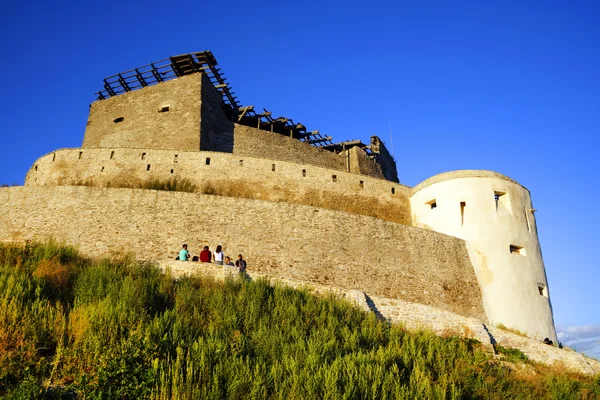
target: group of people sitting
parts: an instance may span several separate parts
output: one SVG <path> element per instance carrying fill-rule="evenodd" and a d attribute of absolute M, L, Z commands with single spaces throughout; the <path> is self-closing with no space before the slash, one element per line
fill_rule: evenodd
<path fill-rule="evenodd" d="M 229 256 L 224 256 L 221 245 L 218 245 L 214 253 L 209 250 L 209 246 L 204 246 L 204 247 L 199 256 L 195 256 L 191 257 L 191 261 L 195 262 L 214 263 L 220 265 L 224 265 L 238 268 L 240 272 L 246 272 L 246 263 L 241 254 L 238 254 L 238 258 L 234 264 Z M 185 261 L 190 261 L 190 255 L 187 244 L 183 244 L 178 256 L 177 255 L 176 260 Z"/>

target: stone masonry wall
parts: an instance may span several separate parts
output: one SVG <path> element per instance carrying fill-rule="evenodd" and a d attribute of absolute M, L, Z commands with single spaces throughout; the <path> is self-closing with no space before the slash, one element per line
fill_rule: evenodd
<path fill-rule="evenodd" d="M 201 106 L 200 91 L 202 74 L 192 74 L 159 84 L 92 103 L 82 147 L 87 148 L 110 148 L 115 147 L 159 149 L 176 149 L 182 151 L 198 151 L 200 147 L 200 110 Z M 114 123 L 115 119 L 121 117 L 124 121 Z M 168 111 L 160 112 L 164 107 L 169 107 Z"/>
<path fill-rule="evenodd" d="M 383 174 L 380 166 L 372 160 L 368 158 L 367 154 L 361 149 L 357 147 L 353 147 L 348 150 L 348 156 L 350 168 L 351 172 L 358 174 L 383 178 Z"/>
<path fill-rule="evenodd" d="M 235 124 L 234 137 L 234 154 L 237 156 L 246 156 L 291 162 L 302 164 L 309 164 L 346 172 L 345 162 L 343 156 L 326 150 L 323 150 L 300 141 L 280 134 L 262 130 L 242 125 Z"/>
<path fill-rule="evenodd" d="M 232 153 L 234 141 L 233 139 L 234 129 L 234 124 L 226 116 L 222 108 L 223 99 L 222 95 L 212 84 L 207 75 L 202 74 L 201 105 L 201 124 L 200 150 Z"/>
<path fill-rule="evenodd" d="M 411 224 L 411 213 L 409 201 L 410 188 L 402 185 L 379 179 L 307 165 L 232 155 L 227 153 L 205 152 L 184 152 L 161 150 L 120 149 L 62 149 L 37 159 L 26 178 L 26 185 L 45 185 L 134 186 L 143 181 L 158 179 L 165 181 L 171 178 L 185 178 L 198 186 L 199 191 L 230 196 L 310 205 L 372 216 L 399 223 Z"/>
<path fill-rule="evenodd" d="M 372 294 L 430 305 L 460 314 L 485 319 L 479 287 L 463 240 L 430 231 L 353 214 L 305 206 L 187 193 L 132 189 L 105 189 L 89 187 L 25 187 L 0 188 L 0 240 L 15 241 L 52 237 L 78 246 L 83 253 L 92 256 L 107 256 L 133 252 L 138 258 L 155 260 L 174 258 L 183 243 L 188 243 L 192 254 L 197 255 L 203 245 L 215 246 L 221 244 L 228 255 L 244 254 L 249 264 L 249 270 L 286 278 L 365 291 Z"/>

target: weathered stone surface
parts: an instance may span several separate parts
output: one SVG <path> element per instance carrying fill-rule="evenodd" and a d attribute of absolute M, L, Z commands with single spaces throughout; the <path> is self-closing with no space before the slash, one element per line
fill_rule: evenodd
<path fill-rule="evenodd" d="M 4 238 L 12 240 L 41 239 L 52 236 L 78 246 L 83 253 L 92 256 L 110 255 L 134 252 L 138 258 L 152 260 L 175 257 L 182 243 L 188 243 L 194 256 L 205 243 L 213 247 L 220 243 L 229 255 L 243 254 L 255 271 L 279 277 L 360 290 L 380 296 L 400 298 L 484 319 L 480 292 L 465 245 L 462 240 L 434 232 L 368 217 L 314 207 L 189 193 L 131 189 L 104 189 L 89 187 L 26 187 L 0 188 L 0 230 Z"/>
<path fill-rule="evenodd" d="M 110 148 L 115 147 L 155 149 L 174 149 L 182 151 L 199 151 L 200 147 L 201 74 L 193 74 L 157 85 L 148 87 L 122 95 L 92 103 L 83 142 L 82 148 Z M 164 106 L 169 108 L 167 112 L 161 112 Z M 122 122 L 113 122 L 118 118 L 123 118 Z"/>
<path fill-rule="evenodd" d="M 65 185 L 116 186 L 120 184 L 133 185 L 150 180 L 185 179 L 197 185 L 200 191 L 230 196 L 309 205 L 367 215 L 404 224 L 412 224 L 408 195 L 411 188 L 396 183 L 346 172 L 338 172 L 315 166 L 250 157 L 239 157 L 231 154 L 210 152 L 184 152 L 168 150 L 116 149 L 68 149 L 58 150 L 36 160 L 26 179 L 26 185 L 46 186 Z M 332 174 L 337 177 L 334 183 Z"/>

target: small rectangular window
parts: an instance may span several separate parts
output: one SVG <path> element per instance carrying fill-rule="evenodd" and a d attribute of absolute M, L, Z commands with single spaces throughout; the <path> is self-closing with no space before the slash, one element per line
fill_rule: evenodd
<path fill-rule="evenodd" d="M 538 283 L 538 291 L 540 295 L 546 297 L 547 299 L 548 295 L 547 286 L 541 283 Z"/>
<path fill-rule="evenodd" d="M 464 211 L 466 206 L 466 202 L 460 202 L 461 221 L 461 225 L 464 225 Z"/>
<path fill-rule="evenodd" d="M 80 150 L 78 159 L 81 159 L 82 157 L 83 152 L 81 151 Z"/>
<path fill-rule="evenodd" d="M 332 175 L 332 180 L 333 182 L 337 182 L 337 175 Z"/>
<path fill-rule="evenodd" d="M 176 153 L 174 156 L 174 163 L 177 163 L 178 161 L 178 156 Z"/>
<path fill-rule="evenodd" d="M 243 167 L 243 160 L 239 160 L 239 166 L 242 167 Z"/>
<path fill-rule="evenodd" d="M 306 169 L 303 169 L 302 172 L 302 176 L 305 177 L 306 177 Z"/>
<path fill-rule="evenodd" d="M 206 158 L 205 164 L 208 165 L 210 165 L 211 159 L 210 158 Z"/>
<path fill-rule="evenodd" d="M 272 171 L 276 171 L 276 164 L 272 164 Z"/>
<path fill-rule="evenodd" d="M 359 181 L 359 186 L 361 189 L 364 188 L 364 181 Z"/>
<path fill-rule="evenodd" d="M 35 171 L 39 170 L 38 169 L 38 167 L 36 164 L 35 166 Z"/>
<path fill-rule="evenodd" d="M 514 254 L 523 255 L 523 256 L 526 255 L 526 251 L 524 247 L 515 245 L 509 245 L 510 253 Z"/>
<path fill-rule="evenodd" d="M 437 204 L 436 199 L 433 199 L 431 200 L 426 203 L 429 207 L 430 209 L 434 209 L 437 208 Z"/>
<path fill-rule="evenodd" d="M 118 117 L 114 119 L 113 122 L 115 123 L 119 123 L 123 121 L 124 119 L 124 117 Z"/>
<path fill-rule="evenodd" d="M 149 164 L 147 164 L 147 171 L 150 171 L 151 167 L 151 165 Z"/>
<path fill-rule="evenodd" d="M 173 174 L 174 172 L 173 168 L 172 170 L 171 168 L 170 173 Z"/>
<path fill-rule="evenodd" d="M 146 153 L 142 153 L 141 155 L 141 159 L 144 160 L 145 160 L 146 156 Z"/>
<path fill-rule="evenodd" d="M 164 106 L 160 108 L 159 111 L 161 113 L 168 112 L 170 108 L 168 107 L 170 106 Z"/>
<path fill-rule="evenodd" d="M 498 211 L 499 205 L 500 204 L 504 203 L 506 192 L 498 191 L 494 191 L 494 198 L 496 207 L 496 211 Z"/>
<path fill-rule="evenodd" d="M 101 167 L 101 172 L 104 172 L 104 166 Z"/>
<path fill-rule="evenodd" d="M 56 153 L 53 153 L 53 156 L 52 161 L 54 162 L 56 157 Z"/>
<path fill-rule="evenodd" d="M 111 159 L 113 159 L 115 154 L 115 151 L 111 151 L 110 158 Z"/>
<path fill-rule="evenodd" d="M 395 194 L 395 189 L 393 186 L 391 189 L 391 193 L 394 194 Z"/>

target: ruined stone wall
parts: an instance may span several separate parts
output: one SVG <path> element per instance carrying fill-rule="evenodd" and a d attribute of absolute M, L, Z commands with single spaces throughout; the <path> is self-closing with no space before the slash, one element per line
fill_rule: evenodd
<path fill-rule="evenodd" d="M 399 182 L 396 163 L 393 157 L 389 152 L 384 144 L 379 137 L 375 136 L 371 136 L 371 149 L 374 155 L 376 162 L 380 165 L 384 178 L 391 181 L 395 182 Z"/>
<path fill-rule="evenodd" d="M 138 90 L 92 103 L 82 147 L 87 148 L 109 148 L 116 147 L 125 148 L 172 149 L 184 151 L 198 151 L 200 147 L 201 74 L 192 74 Z M 122 122 L 113 122 L 118 118 L 123 118 Z M 168 107 L 168 111 L 161 112 L 164 107 Z"/>
<path fill-rule="evenodd" d="M 133 252 L 141 259 L 157 259 L 174 258 L 183 243 L 188 243 L 193 255 L 197 255 L 203 245 L 215 246 L 220 243 L 228 255 L 244 254 L 251 270 L 276 276 L 364 291 L 370 294 L 420 303 L 485 320 L 479 288 L 464 241 L 435 232 L 358 215 L 306 206 L 189 193 L 131 189 L 107 189 L 88 187 L 25 187 L 0 188 L 0 240 L 44 239 L 50 236 L 78 246 L 83 253 L 92 256 L 105 256 Z"/>
<path fill-rule="evenodd" d="M 353 147 L 348 150 L 348 159 L 351 172 L 358 174 L 383 178 L 381 167 L 376 163 L 372 160 L 368 158 L 367 154 L 361 149 L 357 147 Z"/>
<path fill-rule="evenodd" d="M 202 76 L 201 103 L 201 118 L 200 125 L 201 129 L 200 146 L 200 150 L 233 153 L 233 142 L 234 124 L 226 116 L 222 108 L 223 100 L 222 94 L 212 85 L 208 76 L 203 74 Z"/>
<path fill-rule="evenodd" d="M 238 156 L 245 156 L 265 158 L 302 164 L 309 164 L 324 167 L 341 171 L 346 171 L 346 167 L 344 157 L 329 151 L 320 149 L 300 141 L 280 134 L 262 130 L 242 125 L 235 124 L 234 137 L 234 154 Z"/>
<path fill-rule="evenodd" d="M 62 149 L 42 157 L 36 161 L 26 177 L 26 185 L 46 185 L 135 186 L 149 180 L 188 179 L 200 192 L 220 194 L 233 197 L 240 197 L 308 205 L 345 211 L 379 218 L 405 224 L 412 224 L 409 197 L 412 192 L 409 187 L 383 180 L 314 166 L 213 152 L 184 152 L 161 150 L 120 149 Z"/>

